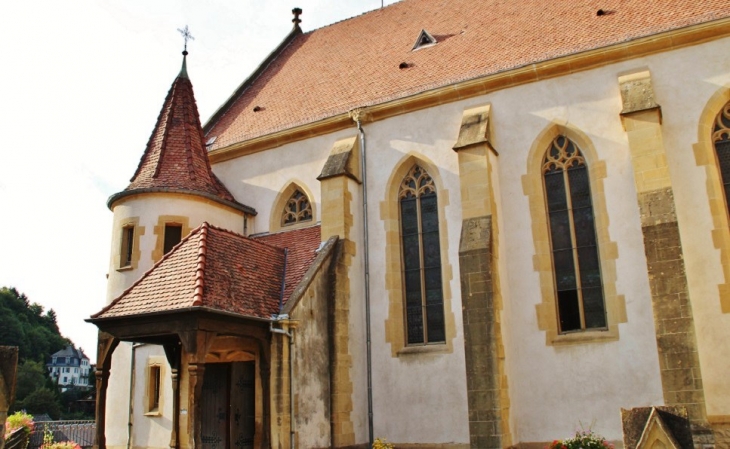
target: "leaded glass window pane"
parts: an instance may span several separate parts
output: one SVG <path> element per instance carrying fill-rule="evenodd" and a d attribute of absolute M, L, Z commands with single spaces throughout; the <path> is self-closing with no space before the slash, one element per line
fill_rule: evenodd
<path fill-rule="evenodd" d="M 402 181 L 399 193 L 403 270 L 407 340 L 408 344 L 425 344 L 445 341 L 438 211 L 437 197 L 433 181 L 426 171 L 416 164 Z"/>
<path fill-rule="evenodd" d="M 311 221 L 313 217 L 311 205 L 307 196 L 299 190 L 295 190 L 294 192 L 287 202 L 284 209 L 281 222 L 282 226 L 294 225 L 294 224 L 302 222 Z"/>
<path fill-rule="evenodd" d="M 716 118 L 712 137 L 716 152 L 719 167 L 723 185 L 723 189 L 725 193 L 726 204 L 730 205 L 730 102 L 725 105 Z"/>
<path fill-rule="evenodd" d="M 577 146 L 565 136 L 558 136 L 552 143 L 546 154 L 543 166 L 543 174 L 547 207 L 557 299 L 557 306 L 561 333 L 607 327 L 605 304 L 603 293 L 588 170 L 585 164 L 585 160 Z"/>

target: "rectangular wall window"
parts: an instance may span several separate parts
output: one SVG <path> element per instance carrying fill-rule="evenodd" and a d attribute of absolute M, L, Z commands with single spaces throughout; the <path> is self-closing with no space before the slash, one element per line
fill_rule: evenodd
<path fill-rule="evenodd" d="M 182 237 L 182 225 L 173 223 L 166 223 L 164 231 L 164 241 L 163 254 L 167 253 L 176 245 L 181 241 Z"/>
<path fill-rule="evenodd" d="M 158 365 L 149 366 L 148 377 L 148 394 L 147 413 L 159 412 L 161 387 L 161 367 Z"/>
<path fill-rule="evenodd" d="M 122 236 L 120 264 L 120 268 L 128 267 L 132 265 L 132 258 L 134 239 L 134 226 L 125 226 L 122 230 Z"/>

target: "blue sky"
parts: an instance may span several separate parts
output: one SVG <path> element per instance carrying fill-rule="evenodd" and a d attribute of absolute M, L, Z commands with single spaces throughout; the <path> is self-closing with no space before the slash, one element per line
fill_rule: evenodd
<path fill-rule="evenodd" d="M 61 331 L 95 359 L 96 328 L 83 320 L 104 306 L 112 214 L 105 206 L 108 196 L 125 188 L 143 152 L 165 96 L 180 67 L 183 41 L 177 29 L 188 25 L 195 40 L 189 43 L 188 68 L 203 123 L 291 30 L 291 8 L 301 7 L 304 32 L 381 7 L 381 0 L 264 0 L 188 1 L 162 0 L 90 1 L 31 0 L 4 4 L 0 13 L 1 68 L 0 79 L 0 286 L 14 286 L 32 300 L 56 311 Z M 396 1 L 384 0 L 386 6 Z"/>

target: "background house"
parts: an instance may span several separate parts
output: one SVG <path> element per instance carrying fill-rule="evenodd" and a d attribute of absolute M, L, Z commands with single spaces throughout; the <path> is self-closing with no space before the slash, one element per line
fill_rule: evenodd
<path fill-rule="evenodd" d="M 61 386 L 61 391 L 65 391 L 70 387 L 78 387 L 89 388 L 94 386 L 89 384 L 89 373 L 92 368 L 89 358 L 80 350 L 70 345 L 65 348 L 55 353 L 51 356 L 51 360 L 46 366 L 51 377 L 57 385 Z"/>

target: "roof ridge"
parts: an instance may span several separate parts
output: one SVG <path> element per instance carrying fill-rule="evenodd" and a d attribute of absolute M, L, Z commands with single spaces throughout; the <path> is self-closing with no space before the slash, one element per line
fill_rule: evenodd
<path fill-rule="evenodd" d="M 377 8 L 365 11 L 359 14 L 336 21 L 308 31 L 304 33 L 305 35 L 320 30 L 354 19 L 358 18 L 363 16 L 377 11 L 381 11 L 387 8 L 393 7 L 395 5 L 406 2 L 408 0 L 398 0 L 393 3 Z"/>
<path fill-rule="evenodd" d="M 207 256 L 207 240 L 209 225 L 207 222 L 203 222 L 200 228 L 200 234 L 201 236 L 198 243 L 198 249 L 195 279 L 193 299 L 192 306 L 199 306 L 203 305 L 203 297 L 205 282 L 204 280 Z"/>
<path fill-rule="evenodd" d="M 283 248 L 264 242 L 260 241 L 256 238 L 249 237 L 231 230 L 206 223 L 209 229 L 211 229 L 231 234 L 236 237 L 239 237 L 255 243 L 261 245 L 279 250 L 283 250 Z M 304 229 L 303 227 L 299 229 Z"/>
<path fill-rule="evenodd" d="M 279 45 L 264 59 L 260 65 L 256 67 L 250 75 L 241 82 L 241 83 L 216 111 L 212 114 L 206 123 L 201 127 L 204 136 L 229 112 L 231 108 L 246 91 L 255 83 L 278 58 L 283 52 L 287 48 L 292 44 L 297 37 L 304 35 L 300 27 L 294 27 L 285 37 Z"/>
<path fill-rule="evenodd" d="M 115 305 L 135 287 L 139 284 L 154 270 L 166 260 L 170 258 L 177 250 L 180 247 L 189 240 L 199 231 L 202 225 L 194 229 L 177 244 L 167 253 L 165 254 L 144 273 L 131 285 L 101 310 L 97 313 L 91 316 L 91 318 L 95 318 L 101 315 L 110 309 Z"/>
<path fill-rule="evenodd" d="M 298 227 L 294 229 L 281 229 L 277 231 L 273 232 L 260 233 L 248 238 L 256 239 L 263 238 L 270 236 L 279 235 L 285 233 L 294 232 L 296 231 L 310 229 L 316 227 L 321 227 L 321 222 L 319 221 L 314 224 L 307 226 Z"/>

